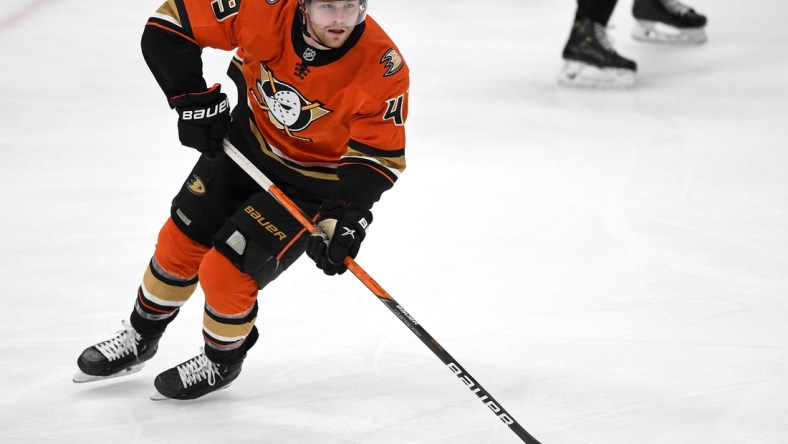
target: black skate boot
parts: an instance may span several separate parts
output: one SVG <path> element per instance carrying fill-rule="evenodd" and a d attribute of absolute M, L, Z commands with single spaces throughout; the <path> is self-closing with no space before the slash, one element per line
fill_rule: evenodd
<path fill-rule="evenodd" d="M 170 399 L 185 400 L 195 399 L 227 386 L 240 375 L 243 359 L 232 364 L 214 363 L 202 351 L 199 355 L 158 375 L 154 382 L 157 393 L 152 394 L 151 399 L 156 400 Z"/>
<path fill-rule="evenodd" d="M 700 44 L 707 40 L 705 29 L 707 18 L 690 7 L 676 0 L 634 0 L 632 13 L 637 22 L 632 32 L 633 38 L 642 41 L 675 44 Z"/>
<path fill-rule="evenodd" d="M 210 359 L 203 351 L 195 357 L 160 374 L 155 378 L 154 385 L 157 391 L 151 395 L 151 400 L 162 400 L 166 399 L 187 400 L 195 399 L 222 388 L 226 387 L 240 375 L 242 364 L 248 352 L 255 344 L 260 334 L 254 325 L 240 347 L 230 351 L 218 351 L 214 349 L 208 349 L 214 359 L 220 360 L 223 362 L 216 362 Z"/>
<path fill-rule="evenodd" d="M 585 18 L 575 22 L 568 41 L 563 51 L 563 57 L 565 64 L 563 71 L 559 74 L 559 82 L 564 85 L 573 86 L 621 87 L 628 87 L 633 85 L 637 66 L 635 62 L 621 56 L 613 49 L 604 26 L 589 19 Z"/>
<path fill-rule="evenodd" d="M 156 355 L 160 335 L 155 337 L 142 336 L 130 325 L 124 321 L 122 329 L 118 331 L 114 337 L 85 349 L 79 357 L 77 363 L 80 370 L 73 378 L 73 382 L 82 383 L 111 378 L 131 374 L 139 371 L 143 368 L 144 362 Z"/>

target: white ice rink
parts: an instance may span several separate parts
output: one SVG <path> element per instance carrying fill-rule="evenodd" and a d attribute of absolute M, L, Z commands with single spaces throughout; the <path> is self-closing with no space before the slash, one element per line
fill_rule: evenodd
<path fill-rule="evenodd" d="M 557 87 L 556 76 L 575 6 L 572 0 L 371 0 L 371 13 L 397 42 L 412 70 L 407 172 L 375 208 L 375 222 L 357 260 L 531 433 L 546 444 L 784 444 L 788 442 L 788 32 L 788 3 L 771 0 L 686 0 L 710 17 L 708 44 L 693 48 L 642 44 L 629 38 L 631 0 L 622 0 L 612 20 L 616 49 L 639 62 L 638 84 L 630 91 L 567 90 Z M 81 386 L 70 382 L 81 350 L 115 332 L 128 314 L 170 202 L 198 155 L 178 143 L 175 116 L 142 59 L 138 43 L 146 20 L 162 1 L 1 0 L 0 7 L 0 422 L 1 443 L 40 443 L 501 444 L 522 442 L 351 274 L 328 279 L 305 258 L 259 295 L 261 338 L 232 387 L 193 402 L 149 401 L 154 375 L 195 355 L 201 345 L 202 293 L 197 292 L 164 337 L 158 354 L 140 374 Z M 206 79 L 233 89 L 225 73 L 228 53 L 206 52 Z"/>

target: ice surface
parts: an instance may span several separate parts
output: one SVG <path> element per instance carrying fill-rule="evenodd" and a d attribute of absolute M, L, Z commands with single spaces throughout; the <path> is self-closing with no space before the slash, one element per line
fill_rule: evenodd
<path fill-rule="evenodd" d="M 560 52 L 569 31 L 574 3 L 551 0 L 453 1 L 372 1 L 371 13 L 396 40 L 412 71 L 407 171 L 380 204 L 358 261 L 530 432 L 546 444 L 782 444 L 788 441 L 788 173 L 788 31 L 784 25 L 788 4 L 763 0 L 693 0 L 690 4 L 710 16 L 709 43 L 695 48 L 641 44 L 630 39 L 629 1 L 622 2 L 612 20 L 616 49 L 639 62 L 638 85 L 631 91 L 566 90 L 556 86 Z M 0 443 L 110 443 L 515 443 L 519 441 L 445 366 L 351 275 L 327 279 L 305 260 L 260 294 L 259 340 L 233 387 L 197 401 L 154 403 L 148 399 L 155 374 L 198 353 L 203 295 L 197 292 L 162 341 L 159 355 L 141 372 L 124 378 L 82 385 L 70 382 L 81 349 L 112 334 L 127 315 L 171 200 L 197 156 L 178 144 L 173 114 L 140 56 L 139 41 L 144 23 L 158 1 L 3 0 L 0 4 L 0 178 L 0 314 Z M 229 85 L 226 53 L 207 51 L 206 79 Z"/>

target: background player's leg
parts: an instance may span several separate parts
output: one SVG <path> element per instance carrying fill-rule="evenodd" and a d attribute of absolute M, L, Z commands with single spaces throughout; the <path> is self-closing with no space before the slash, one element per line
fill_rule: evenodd
<path fill-rule="evenodd" d="M 616 6 L 618 0 L 577 0 L 577 8 L 575 17 L 575 21 L 579 21 L 583 19 L 587 18 L 606 27 L 610 18 Z"/>

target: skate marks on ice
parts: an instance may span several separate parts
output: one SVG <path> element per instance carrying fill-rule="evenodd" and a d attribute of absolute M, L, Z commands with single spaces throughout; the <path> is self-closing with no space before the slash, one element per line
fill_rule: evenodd
<path fill-rule="evenodd" d="M 11 28 L 23 20 L 31 18 L 34 13 L 53 0 L 25 0 L 27 1 L 10 2 L 12 7 L 2 8 L 4 9 L 0 14 L 0 33 Z"/>
<path fill-rule="evenodd" d="M 761 290 L 788 292 L 788 283 L 780 275 L 769 271 L 779 269 L 788 270 L 788 261 L 781 253 L 763 247 L 754 242 L 750 242 L 702 226 L 702 224 L 657 215 L 639 214 L 635 211 L 612 204 L 603 210 L 603 223 L 609 235 L 640 257 L 681 273 L 696 277 L 721 286 L 735 284 L 751 291 L 757 292 Z M 728 262 L 713 258 L 716 252 L 721 257 L 731 257 L 732 252 L 736 252 L 733 257 L 748 257 L 752 260 L 744 264 Z M 653 236 L 657 232 L 663 233 L 666 242 L 661 242 L 659 236 Z M 685 240 L 683 242 L 668 242 L 668 238 Z"/>
<path fill-rule="evenodd" d="M 714 32 L 708 44 L 691 52 L 698 63 L 683 69 L 651 47 L 632 53 L 644 61 L 687 75 L 668 75 L 622 97 L 557 92 L 554 79 L 572 3 L 507 1 L 504 5 L 523 12 L 499 33 L 447 33 L 435 37 L 428 26 L 411 28 L 412 42 L 433 40 L 457 60 L 467 60 L 466 37 L 480 48 L 510 39 L 514 68 L 496 64 L 497 81 L 512 86 L 506 101 L 494 102 L 502 112 L 521 117 L 517 153 L 471 159 L 480 167 L 473 181 L 482 192 L 493 191 L 502 175 L 520 175 L 544 204 L 509 206 L 505 224 L 524 223 L 529 231 L 542 215 L 559 214 L 566 206 L 552 200 L 561 182 L 527 181 L 538 174 L 540 158 L 558 151 L 567 183 L 576 179 L 590 151 L 607 162 L 640 148 L 632 163 L 649 169 L 650 154 L 676 146 L 675 140 L 636 137 L 633 133 L 670 129 L 692 137 L 682 141 L 682 155 L 693 157 L 699 144 L 713 145 L 708 158 L 735 159 L 746 172 L 708 170 L 725 193 L 751 202 L 724 213 L 717 209 L 737 204 L 687 192 L 695 206 L 677 210 L 706 211 L 709 219 L 676 218 L 663 200 L 639 200 L 649 193 L 587 210 L 561 228 L 597 223 L 601 230 L 582 232 L 563 244 L 578 243 L 589 234 L 627 249 L 631 255 L 609 255 L 584 262 L 548 248 L 562 233 L 535 253 L 529 240 L 520 256 L 545 255 L 552 266 L 535 269 L 564 279 L 543 279 L 535 272 L 526 279 L 547 289 L 502 299 L 519 330 L 537 323 L 541 333 L 506 341 L 544 346 L 499 356 L 500 366 L 484 368 L 474 349 L 458 347 L 440 321 L 455 322 L 455 315 L 419 308 L 417 298 L 430 299 L 435 292 L 394 293 L 533 434 L 547 444 L 785 443 L 786 392 L 785 305 L 785 175 L 775 174 L 762 181 L 761 197 L 744 191 L 764 174 L 747 160 L 760 144 L 785 145 L 786 131 L 771 124 L 784 108 L 785 44 L 785 28 L 780 19 L 788 10 L 785 3 L 719 1 L 697 5 L 710 13 Z M 29 115 L 41 115 L 51 136 L 18 137 L 8 151 L 17 160 L 0 167 L 22 185 L 0 195 L 10 218 L 39 218 L 22 229 L 0 222 L 13 235 L 2 240 L 12 253 L 2 277 L 6 337 L 0 407 L 4 421 L 1 441 L 105 443 L 107 436 L 120 436 L 124 442 L 204 442 L 228 439 L 287 444 L 318 442 L 324 444 L 513 444 L 518 441 L 408 332 L 376 355 L 377 340 L 366 337 L 322 343 L 323 350 L 306 349 L 296 342 L 327 334 L 313 313 L 300 313 L 270 331 L 301 330 L 293 343 L 256 349 L 233 389 L 197 401 L 153 403 L 148 399 L 156 373 L 181 357 L 163 355 L 138 375 L 81 385 L 70 382 L 78 352 L 89 343 L 84 326 L 65 325 L 75 316 L 74 300 L 86 309 L 104 310 L 138 283 L 118 284 L 144 267 L 155 233 L 116 247 L 128 230 L 110 207 L 116 181 L 133 184 L 125 189 L 142 201 L 173 190 L 156 183 L 140 190 L 130 177 L 151 167 L 151 158 L 128 156 L 125 169 L 101 164 L 112 180 L 93 182 L 75 177 L 95 177 L 96 160 L 138 152 L 141 147 L 108 136 L 139 132 L 115 117 L 100 122 L 99 136 L 74 137 L 79 112 L 64 120 L 46 114 L 48 108 L 63 114 L 86 96 L 89 104 L 106 104 L 106 95 L 119 81 L 148 99 L 129 102 L 127 108 L 149 132 L 147 154 L 180 152 L 170 123 L 145 118 L 162 100 L 138 53 L 139 28 L 155 5 L 120 3 L 115 11 L 123 41 L 109 34 L 87 52 L 86 34 L 63 33 L 61 10 L 29 17 L 1 35 L 56 50 L 69 68 L 69 57 L 90 61 L 94 74 L 67 68 L 52 76 L 51 57 L 27 57 L 26 68 L 48 80 L 43 91 L 7 69 L 4 78 L 17 111 L 4 114 L 6 128 L 31 128 Z M 393 195 L 421 178 L 425 186 L 401 199 L 409 205 L 380 204 L 391 214 L 411 212 L 413 203 L 426 201 L 425 212 L 433 207 L 429 178 L 444 160 L 434 153 L 470 154 L 512 145 L 514 136 L 482 122 L 460 121 L 441 115 L 451 94 L 460 97 L 480 85 L 453 82 L 444 69 L 423 69 L 446 63 L 432 46 L 408 44 L 403 49 L 414 72 L 411 143 L 414 163 Z M 461 300 L 446 299 L 449 306 L 475 303 L 479 317 L 458 326 L 472 332 L 456 336 L 465 342 L 501 325 L 501 317 L 488 315 L 485 297 L 471 293 Z M 379 0 L 374 5 L 385 25 L 412 26 L 417 3 L 406 0 L 394 10 Z M 195 345 L 177 337 L 195 338 L 198 317 L 178 320 L 183 329 L 167 339 L 172 351 Z M 167 202 L 159 210 L 140 204 L 125 216 L 131 229 L 168 212 Z M 45 230 L 59 212 L 65 233 L 102 232 L 101 239 L 64 243 L 58 230 Z M 434 0 L 428 8 L 451 14 L 462 24 L 473 23 L 473 14 L 445 0 Z M 633 131 L 622 136 L 604 104 L 618 101 L 618 108 L 644 119 L 619 120 Z M 612 286 L 623 276 L 577 277 L 589 266 L 603 272 L 627 265 L 626 288 Z M 432 247 L 451 253 L 467 228 L 445 227 L 452 240 L 433 239 Z M 71 258 L 76 247 L 88 251 L 81 264 L 46 262 L 49 257 Z M 364 290 L 344 279 L 343 291 L 330 291 L 337 301 Z M 101 10 L 86 7 L 81 12 L 91 24 L 107 23 Z M 517 279 L 498 274 L 493 289 L 519 288 Z M 295 313 L 303 308 L 284 290 L 276 299 Z M 176 175 L 188 173 L 188 158 L 161 169 Z M 462 243 L 469 258 L 489 252 L 478 243 Z M 89 218 L 68 217 L 74 206 L 96 210 Z M 408 276 L 414 287 L 429 288 L 436 279 Z M 441 263 L 436 277 L 449 282 L 455 271 Z M 785 165 L 784 149 L 761 161 Z M 136 60 L 137 72 L 118 68 L 122 59 Z M 64 204 L 56 185 L 64 183 L 71 199 Z M 53 290 L 72 288 L 69 297 L 52 298 Z M 392 372 L 390 358 L 411 364 Z M 600 106 L 577 107 L 583 96 Z M 56 165 L 39 174 L 42 162 L 55 160 Z M 98 278 L 102 284 L 85 287 L 81 280 Z M 386 328 L 402 329 L 384 313 Z M 529 43 L 519 39 L 524 28 L 534 37 Z M 43 210 L 53 210 L 46 225 L 40 223 Z M 106 317 L 130 308 L 120 302 Z M 552 118 L 531 119 L 526 109 Z M 90 139 L 104 154 L 85 148 Z M 587 146 L 592 138 L 604 141 L 604 146 Z M 587 183 L 605 182 L 599 173 Z M 35 201 L 35 205 L 17 206 L 16 201 Z M 517 380 L 516 389 L 499 383 Z M 9 303 L 25 295 L 25 304 Z M 487 193 L 488 203 L 501 196 Z M 543 87 L 535 98 L 533 84 Z M 375 260 L 364 260 L 375 271 Z"/>

